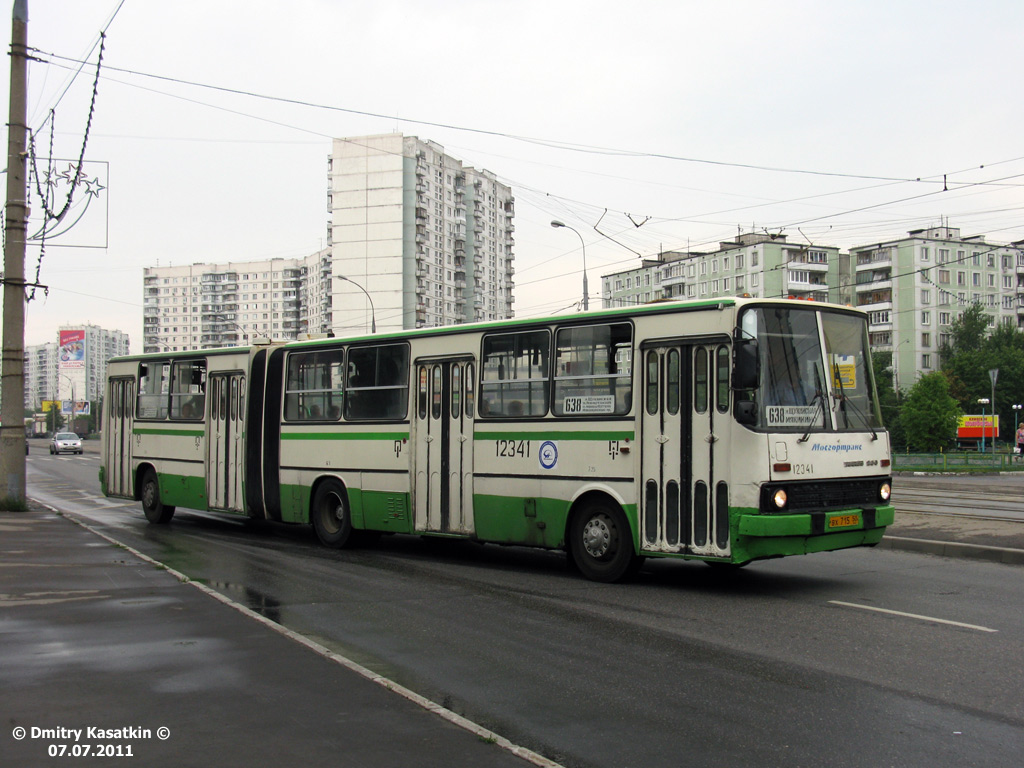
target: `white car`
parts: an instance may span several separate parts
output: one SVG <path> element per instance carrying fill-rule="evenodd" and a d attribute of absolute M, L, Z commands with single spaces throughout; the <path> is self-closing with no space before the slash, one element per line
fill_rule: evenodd
<path fill-rule="evenodd" d="M 82 439 L 75 433 L 64 432 L 55 434 L 50 443 L 50 454 L 71 453 L 83 454 Z"/>

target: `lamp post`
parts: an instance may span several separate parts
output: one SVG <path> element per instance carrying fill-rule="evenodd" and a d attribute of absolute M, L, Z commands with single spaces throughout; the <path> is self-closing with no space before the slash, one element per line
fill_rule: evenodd
<path fill-rule="evenodd" d="M 1016 449 L 1018 442 L 1016 431 L 1017 427 L 1013 425 L 1021 424 L 1020 420 L 1021 416 L 1020 411 L 1024 409 L 1024 405 L 1019 404 L 1015 404 L 1011 406 L 1014 413 L 1013 423 L 1011 426 L 1013 436 L 1012 443 L 1012 447 Z"/>
<path fill-rule="evenodd" d="M 76 431 L 75 418 L 76 410 L 75 383 L 71 377 L 64 374 L 59 374 L 60 377 L 66 379 L 71 385 L 71 431 Z"/>
<path fill-rule="evenodd" d="M 985 453 L 985 434 L 986 430 L 985 413 L 985 406 L 990 403 L 990 398 L 980 398 L 976 401 L 982 406 L 982 432 L 981 447 L 980 452 Z"/>
<path fill-rule="evenodd" d="M 898 351 L 900 347 L 910 341 L 912 339 L 904 339 L 897 344 L 893 350 L 891 363 L 893 371 L 894 386 L 896 401 L 899 402 L 900 388 L 899 390 L 898 359 Z"/>
<path fill-rule="evenodd" d="M 334 277 L 341 280 L 351 283 L 361 290 L 366 296 L 369 301 L 371 308 L 371 333 L 376 333 L 375 318 L 375 312 L 372 298 L 367 290 L 360 284 L 342 275 L 335 274 Z"/>
<path fill-rule="evenodd" d="M 585 312 L 589 309 L 588 290 L 588 283 L 585 252 L 585 243 L 580 233 L 574 228 L 558 220 L 552 220 L 550 224 L 553 228 L 566 228 L 575 232 L 580 239 L 581 243 L 583 263 L 583 302 L 582 307 Z"/>
<path fill-rule="evenodd" d="M 993 452 L 996 448 L 996 440 L 998 436 L 998 420 L 995 397 L 994 391 L 996 386 L 999 369 L 990 369 L 988 372 L 991 384 L 991 411 L 993 419 L 993 425 L 995 430 L 992 442 Z"/>

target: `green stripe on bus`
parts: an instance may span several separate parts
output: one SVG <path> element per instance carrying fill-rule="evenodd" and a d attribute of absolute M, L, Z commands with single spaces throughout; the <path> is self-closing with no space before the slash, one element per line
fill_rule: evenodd
<path fill-rule="evenodd" d="M 636 432 L 630 431 L 590 431 L 556 432 L 547 430 L 542 432 L 526 432 L 520 431 L 498 432 L 478 432 L 473 435 L 476 440 L 554 440 L 577 441 L 593 440 L 597 441 L 620 440 L 633 440 Z"/>
<path fill-rule="evenodd" d="M 135 427 L 132 434 L 143 435 L 165 435 L 178 436 L 201 437 L 205 436 L 205 430 L 183 429 L 159 428 L 143 428 Z"/>
<path fill-rule="evenodd" d="M 321 431 L 315 432 L 284 432 L 280 435 L 282 440 L 409 440 L 409 433 L 371 432 Z"/>

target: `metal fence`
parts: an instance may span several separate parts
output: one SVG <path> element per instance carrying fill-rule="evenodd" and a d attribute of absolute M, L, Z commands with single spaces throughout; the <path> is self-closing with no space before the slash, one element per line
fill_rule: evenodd
<path fill-rule="evenodd" d="M 1008 452 L 989 453 L 971 452 L 952 452 L 948 453 L 927 453 L 893 454 L 893 470 L 948 470 L 993 471 L 1024 471 L 1024 461 L 1021 456 Z"/>

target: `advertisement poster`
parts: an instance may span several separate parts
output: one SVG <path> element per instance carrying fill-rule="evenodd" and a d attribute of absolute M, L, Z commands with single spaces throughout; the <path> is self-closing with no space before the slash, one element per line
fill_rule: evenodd
<path fill-rule="evenodd" d="M 60 330 L 59 335 L 59 366 L 64 369 L 85 367 L 85 330 Z"/>
<path fill-rule="evenodd" d="M 91 405 L 89 401 L 83 401 L 79 400 L 75 401 L 69 400 L 62 401 L 61 412 L 64 416 L 73 416 L 77 417 L 90 415 L 91 411 Z"/>

